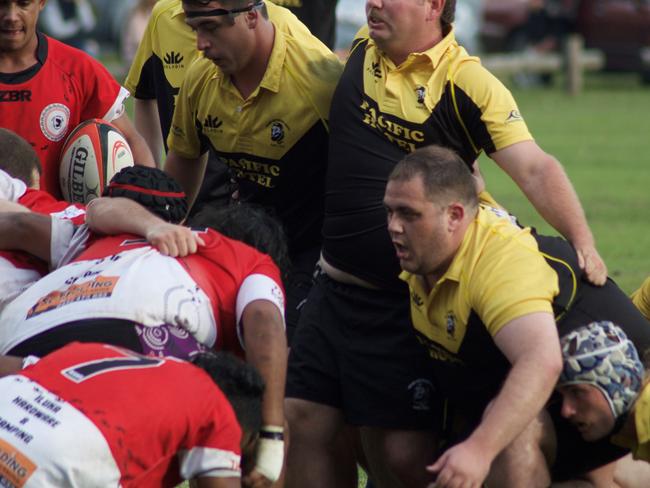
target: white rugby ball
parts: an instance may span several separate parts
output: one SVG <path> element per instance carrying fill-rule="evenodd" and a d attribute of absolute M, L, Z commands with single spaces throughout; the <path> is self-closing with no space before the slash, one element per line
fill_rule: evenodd
<path fill-rule="evenodd" d="M 104 189 L 114 175 L 123 168 L 134 165 L 132 152 L 126 140 L 122 134 L 115 126 L 104 120 L 98 119 L 92 119 L 84 122 L 77 126 L 68 137 L 63 147 L 59 170 L 61 191 L 64 199 L 70 202 L 86 204 L 91 200 L 101 195 Z"/>

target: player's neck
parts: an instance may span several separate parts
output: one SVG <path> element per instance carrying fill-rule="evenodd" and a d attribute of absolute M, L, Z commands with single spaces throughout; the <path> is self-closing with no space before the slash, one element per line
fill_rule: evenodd
<path fill-rule="evenodd" d="M 18 50 L 4 50 L 0 49 L 0 73 L 17 73 L 25 70 L 36 64 L 38 60 L 36 54 L 38 47 L 38 39 L 36 35 L 25 47 Z"/>
<path fill-rule="evenodd" d="M 249 63 L 240 71 L 231 75 L 231 80 L 245 101 L 257 88 L 264 77 L 266 72 L 273 48 L 275 36 L 274 26 L 270 21 L 266 21 L 262 25 L 258 26 L 258 38 L 257 47 Z"/>

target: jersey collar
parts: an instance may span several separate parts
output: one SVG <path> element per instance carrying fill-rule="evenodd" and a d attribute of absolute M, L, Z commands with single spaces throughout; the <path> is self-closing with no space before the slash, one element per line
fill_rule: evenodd
<path fill-rule="evenodd" d="M 422 52 L 411 53 L 405 61 L 399 66 L 402 68 L 410 65 L 415 62 L 418 62 L 424 59 L 431 63 L 432 68 L 435 69 L 439 66 L 445 53 L 452 47 L 457 46 L 453 25 L 440 42 L 427 50 Z M 384 60 L 389 66 L 393 67 L 394 63 L 382 52 L 377 47 L 374 41 L 370 38 L 366 49 L 372 48 L 376 49 Z"/>
<path fill-rule="evenodd" d="M 38 41 L 38 45 L 36 53 L 37 62 L 28 68 L 20 72 L 14 73 L 0 73 L 0 82 L 7 84 L 18 84 L 26 82 L 35 76 L 46 62 L 48 53 L 48 37 L 37 31 L 36 33 Z"/>
<path fill-rule="evenodd" d="M 265 74 L 260 83 L 260 87 L 264 88 L 275 93 L 279 92 L 281 79 L 286 56 L 287 44 L 286 38 L 283 32 L 274 24 L 275 34 L 273 48 L 270 56 Z"/>
<path fill-rule="evenodd" d="M 171 9 L 170 13 L 172 18 L 182 15 L 184 16 L 184 12 L 181 1 L 178 1 Z"/>

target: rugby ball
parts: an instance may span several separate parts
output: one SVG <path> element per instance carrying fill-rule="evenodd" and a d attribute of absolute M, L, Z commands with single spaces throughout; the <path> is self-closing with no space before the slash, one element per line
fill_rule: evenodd
<path fill-rule="evenodd" d="M 61 192 L 64 199 L 70 202 L 86 204 L 91 200 L 101 195 L 104 189 L 115 173 L 125 167 L 134 165 L 133 155 L 127 142 L 122 134 L 115 126 L 104 120 L 98 119 L 92 119 L 84 122 L 77 126 L 68 137 L 62 149 L 59 170 Z"/>

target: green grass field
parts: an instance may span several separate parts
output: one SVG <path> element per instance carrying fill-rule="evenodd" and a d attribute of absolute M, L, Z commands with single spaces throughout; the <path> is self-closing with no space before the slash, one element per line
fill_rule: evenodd
<path fill-rule="evenodd" d="M 650 159 L 645 148 L 650 132 L 650 118 L 647 111 L 650 106 L 650 87 L 643 87 L 634 76 L 595 75 L 588 78 L 584 92 L 579 97 L 570 97 L 558 86 L 552 89 L 512 90 L 521 112 L 538 144 L 562 162 L 580 197 L 601 254 L 608 266 L 611 275 L 626 292 L 632 292 L 650 272 L 650 264 L 647 253 L 650 249 Z M 537 214 L 516 186 L 489 158 L 482 156 L 481 169 L 486 178 L 488 189 L 499 202 L 519 217 L 522 223 L 535 226 L 544 233 L 555 233 Z"/>

